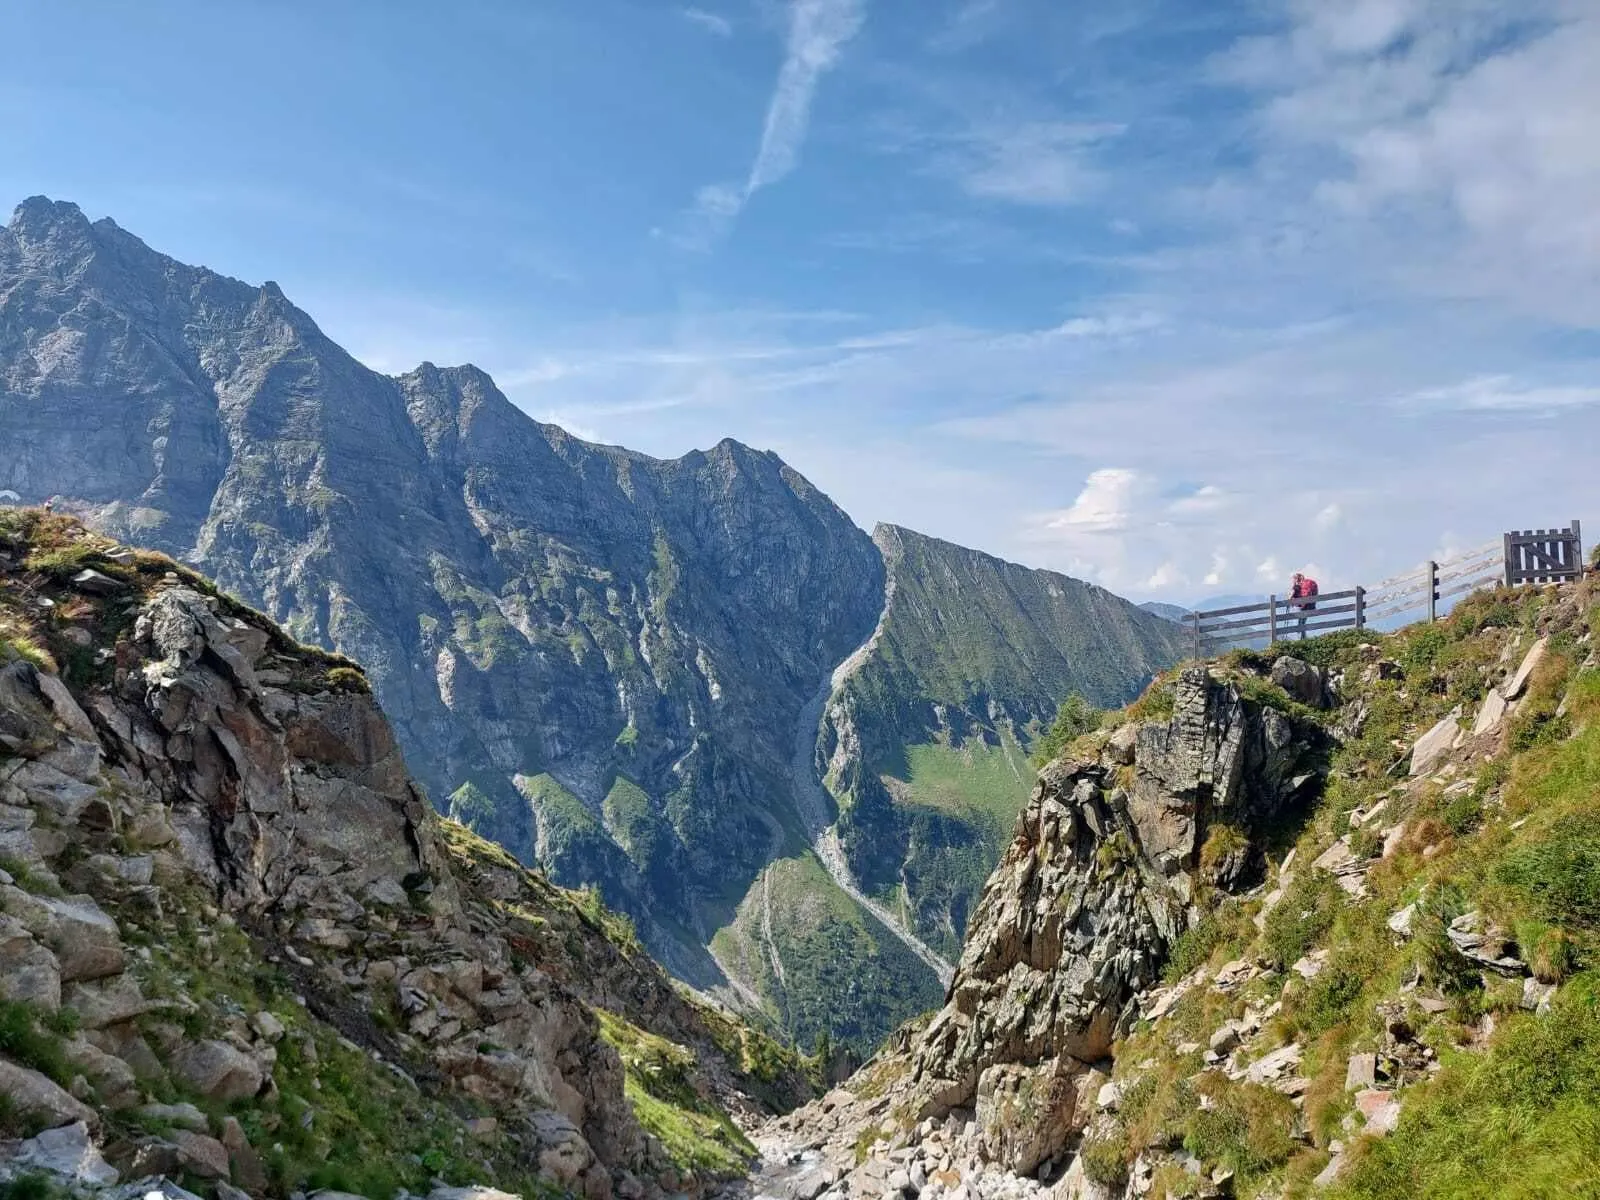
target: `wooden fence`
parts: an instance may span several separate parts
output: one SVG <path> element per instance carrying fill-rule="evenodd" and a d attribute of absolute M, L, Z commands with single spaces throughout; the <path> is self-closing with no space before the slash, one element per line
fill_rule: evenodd
<path fill-rule="evenodd" d="M 1192 613 L 1188 618 L 1193 656 L 1198 660 L 1242 644 L 1271 644 L 1346 628 L 1362 629 L 1375 622 L 1408 616 L 1435 621 L 1441 603 L 1489 585 L 1581 579 L 1583 567 L 1579 522 L 1573 521 L 1570 529 L 1507 533 L 1502 540 L 1484 544 L 1443 561 L 1429 561 L 1417 569 L 1370 586 L 1319 594 L 1308 608 L 1303 600 L 1272 596 L 1265 602 Z"/>
<path fill-rule="evenodd" d="M 1536 530 L 1507 532 L 1503 540 L 1504 562 L 1504 583 L 1509 586 L 1525 583 L 1567 582 L 1581 578 L 1584 571 L 1580 523 L 1575 518 L 1567 530 Z"/>

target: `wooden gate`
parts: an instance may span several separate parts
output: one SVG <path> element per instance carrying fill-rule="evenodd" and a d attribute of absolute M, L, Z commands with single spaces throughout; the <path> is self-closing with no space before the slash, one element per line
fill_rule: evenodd
<path fill-rule="evenodd" d="M 1581 579 L 1584 571 L 1580 523 L 1574 519 L 1568 529 L 1514 531 L 1504 534 L 1505 585 L 1510 586 L 1527 583 L 1567 582 Z"/>

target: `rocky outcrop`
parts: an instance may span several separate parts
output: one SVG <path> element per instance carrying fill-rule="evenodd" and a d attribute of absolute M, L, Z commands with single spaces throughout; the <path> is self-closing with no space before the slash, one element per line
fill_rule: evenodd
<path fill-rule="evenodd" d="M 139 1110 L 144 1125 L 183 1130 L 105 1146 L 113 1167 L 135 1175 L 186 1170 L 267 1194 L 259 1155 L 236 1122 L 211 1125 L 201 1110 L 152 1106 L 151 1092 L 252 1112 L 256 1129 L 282 1119 L 285 1090 L 305 1086 L 283 1073 L 286 1054 L 300 1071 L 328 1054 L 347 1055 L 328 1080 L 375 1073 L 357 1089 L 429 1096 L 440 1137 L 480 1114 L 493 1130 L 495 1172 L 539 1176 L 598 1200 L 701 1188 L 638 1123 L 624 1092 L 624 1067 L 596 1018 L 600 1006 L 695 1051 L 694 1087 L 755 1112 L 760 1104 L 739 1089 L 742 1066 L 719 1049 L 717 1032 L 644 956 L 617 944 L 594 916 L 463 829 L 442 824 L 410 777 L 391 729 L 353 666 L 295 644 L 263 620 L 152 555 L 119 569 L 108 547 L 56 520 L 64 554 L 94 557 L 119 574 L 116 595 L 105 599 L 60 576 L 0 566 L 0 631 L 33 625 L 32 645 L 65 651 L 87 641 L 70 684 L 0 642 L 0 830 L 6 833 L 0 891 L 0 994 L 37 1024 L 27 1062 L 0 1057 L 0 1092 L 21 1119 L 49 1128 L 82 1121 L 93 1131 L 103 1111 Z M 299 1007 L 243 1007 L 240 987 L 262 996 L 284 978 Z M 799 1086 L 779 1065 L 767 1090 L 776 1097 Z M 69 1008 L 68 1035 L 52 1034 L 49 1014 Z M 323 1118 L 312 1105 L 300 1113 L 309 1130 Z"/>
<path fill-rule="evenodd" d="M 908 1159 L 937 1130 L 953 1157 L 1020 1177 L 1065 1167 L 1096 1110 L 1111 1069 L 1112 1048 L 1141 1014 L 1140 1000 L 1155 988 L 1176 938 L 1202 915 L 1199 900 L 1258 880 L 1263 834 L 1317 794 L 1326 748 L 1322 731 L 1252 697 L 1236 678 L 1196 666 L 1171 683 L 1172 716 L 1100 734 L 1098 757 L 1056 761 L 1045 768 L 973 915 L 961 960 L 944 1007 L 899 1050 L 892 1050 L 858 1076 L 880 1100 L 837 1094 L 827 1115 L 814 1105 L 777 1123 L 775 1129 L 800 1129 L 817 1120 L 846 1132 L 883 1125 L 889 1145 L 909 1143 Z M 874 1191 L 869 1172 L 842 1181 L 853 1196 Z"/>

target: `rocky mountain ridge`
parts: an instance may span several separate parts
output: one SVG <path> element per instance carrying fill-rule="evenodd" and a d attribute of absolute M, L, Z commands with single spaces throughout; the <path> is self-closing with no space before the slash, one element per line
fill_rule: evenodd
<path fill-rule="evenodd" d="M 1600 1170 L 1590 1130 L 1600 1117 L 1600 928 L 1592 857 L 1600 845 L 1600 590 L 1590 584 L 1476 594 L 1445 621 L 1387 635 L 1340 633 L 1265 655 L 1248 650 L 1165 677 L 1133 707 L 1046 767 L 978 908 L 947 1004 L 930 1020 L 905 1027 L 875 1060 L 829 1096 L 768 1125 L 766 1190 L 795 1200 L 900 1197 L 928 1200 L 1118 1200 L 1125 1197 L 1552 1197 L 1585 1194 Z"/>
<path fill-rule="evenodd" d="M 123 1180 L 185 1180 L 226 1200 L 332 1187 L 386 1198 L 397 1186 L 450 1197 L 455 1185 L 501 1185 L 530 1195 L 556 1189 L 601 1200 L 692 1194 L 743 1171 L 750 1147 L 732 1120 L 791 1105 L 809 1088 L 796 1058 L 738 1022 L 681 994 L 635 944 L 626 925 L 587 899 L 563 893 L 463 827 L 437 817 L 409 776 L 394 735 L 353 663 L 306 647 L 170 560 L 89 534 L 68 518 L 0 512 L 0 1181 L 38 1172 L 101 1191 Z"/>
<path fill-rule="evenodd" d="M 567 885 L 591 884 L 634 919 L 645 945 L 679 977 L 747 1008 L 809 1044 L 838 1010 L 813 965 L 823 939 L 859 985 L 836 1032 L 868 1048 L 898 1020 L 938 1000 L 938 978 L 891 927 L 835 886 L 815 854 L 793 748 L 807 708 L 838 663 L 870 637 L 887 593 L 884 553 L 834 505 L 777 457 L 729 441 L 671 462 L 584 442 L 526 417 L 477 369 L 423 367 L 394 379 L 367 369 L 330 340 L 271 283 L 256 287 L 160 255 L 108 220 L 91 222 L 73 205 L 31 198 L 0 234 L 0 486 L 34 503 L 50 495 L 112 536 L 189 561 L 309 642 L 342 651 L 364 665 L 422 787 L 438 806 Z M 901 930 L 953 953 L 964 904 L 1004 842 L 991 817 L 972 847 L 938 846 L 907 888 L 894 862 L 865 863 L 861 838 L 843 838 L 867 895 Z M 983 812 L 1021 804 L 1016 730 L 1010 740 L 928 754 L 942 794 L 984 796 Z M 1167 628 L 1098 592 L 1073 645 L 1074 667 L 1092 679 Z M 1008 728 L 1063 679 L 1057 655 L 1048 671 L 1007 675 Z M 888 677 L 923 698 L 928 658 Z M 803 931 L 794 939 L 763 937 L 776 905 Z M 971 836 L 972 821 L 935 822 L 945 843 Z M 927 821 L 907 821 L 906 854 L 918 857 Z M 814 927 L 824 910 L 849 926 L 848 937 Z M 1013 624 L 984 635 L 1056 640 Z M 908 628 L 909 644 L 928 645 L 933 633 Z M 915 880 L 940 879 L 926 896 Z"/>

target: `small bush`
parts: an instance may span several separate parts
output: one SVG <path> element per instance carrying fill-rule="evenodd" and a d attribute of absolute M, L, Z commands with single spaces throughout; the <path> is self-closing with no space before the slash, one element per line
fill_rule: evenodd
<path fill-rule="evenodd" d="M 327 671 L 326 680 L 328 687 L 337 692 L 360 694 L 370 694 L 370 686 L 366 677 L 359 669 L 353 667 L 337 666 Z"/>
<path fill-rule="evenodd" d="M 1251 1083 L 1232 1083 L 1214 1072 L 1202 1077 L 1201 1091 L 1213 1100 L 1210 1109 L 1198 1109 L 1191 1115 L 1183 1141 L 1185 1149 L 1206 1164 L 1221 1163 L 1247 1179 L 1266 1173 L 1285 1163 L 1297 1148 L 1294 1132 L 1298 1115 L 1292 1102 L 1276 1090 Z"/>
<path fill-rule="evenodd" d="M 1173 945 L 1163 976 L 1166 982 L 1171 983 L 1186 976 L 1209 959 L 1212 953 L 1223 939 L 1223 927 L 1213 914 L 1207 913 L 1199 923 L 1183 932 Z"/>
<path fill-rule="evenodd" d="M 1080 736 L 1099 728 L 1104 714 L 1083 697 L 1075 693 L 1061 703 L 1050 729 L 1042 736 L 1033 751 L 1032 760 L 1035 766 L 1043 766 L 1054 759 L 1073 741 Z"/>
<path fill-rule="evenodd" d="M 1120 1184 L 1127 1176 L 1128 1141 L 1125 1132 L 1119 1129 L 1114 1133 L 1104 1138 L 1084 1140 L 1079 1152 L 1085 1176 L 1091 1181 L 1105 1187 L 1110 1187 Z"/>
<path fill-rule="evenodd" d="M 1262 944 L 1272 962 L 1280 969 L 1287 968 L 1319 943 L 1329 930 L 1346 901 L 1345 895 L 1333 876 L 1323 871 L 1313 871 L 1296 879 L 1279 903 L 1267 916 L 1262 936 Z"/>
<path fill-rule="evenodd" d="M 14 1001 L 0 1001 L 0 1052 L 22 1065 L 37 1070 L 63 1085 L 72 1077 L 62 1049 L 60 1036 L 44 1029 L 30 1006 Z"/>

